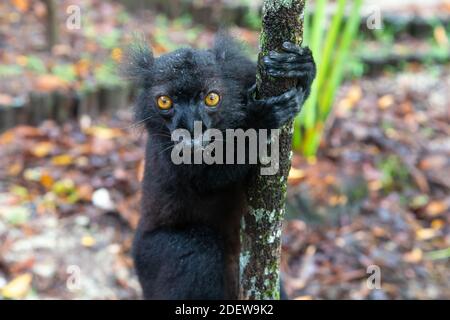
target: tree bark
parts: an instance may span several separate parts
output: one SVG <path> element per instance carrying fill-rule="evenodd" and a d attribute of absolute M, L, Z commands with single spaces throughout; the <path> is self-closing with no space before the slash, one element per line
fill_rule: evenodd
<path fill-rule="evenodd" d="M 247 191 L 248 213 L 242 218 L 241 225 L 240 280 L 240 290 L 239 294 L 241 299 L 280 299 L 280 282 L 279 271 L 281 247 L 281 228 L 284 215 L 287 181 L 291 160 L 292 122 L 281 129 L 279 139 L 279 169 L 277 174 L 269 176 L 262 176 L 258 172 L 254 174 Z M 303 29 L 303 12 L 306 0 L 264 0 L 263 9 L 263 23 L 260 38 L 261 51 L 259 57 L 257 76 L 257 97 L 262 98 L 280 95 L 296 85 L 295 79 L 276 79 L 269 77 L 262 71 L 261 60 L 270 50 L 279 50 L 285 40 L 298 44 L 302 43 Z"/>
<path fill-rule="evenodd" d="M 47 14 L 47 42 L 48 50 L 51 51 L 53 47 L 57 42 L 58 44 L 58 29 L 57 10 L 56 1 L 54 0 L 44 0 L 45 6 L 46 4 Z"/>

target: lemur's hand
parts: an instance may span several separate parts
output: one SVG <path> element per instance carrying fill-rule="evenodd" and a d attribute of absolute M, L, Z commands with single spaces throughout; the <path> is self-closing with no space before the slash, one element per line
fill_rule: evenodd
<path fill-rule="evenodd" d="M 316 67 L 311 50 L 307 47 L 301 47 L 289 42 L 284 42 L 282 48 L 282 52 L 271 51 L 268 56 L 263 57 L 264 68 L 269 76 L 280 78 L 294 78 L 298 80 L 297 90 L 304 92 L 304 100 L 308 97 L 310 92 L 312 83 L 316 75 Z"/>
<path fill-rule="evenodd" d="M 310 92 L 312 83 L 316 75 L 316 66 L 310 48 L 302 48 L 290 42 L 285 42 L 282 47 L 283 52 L 271 52 L 263 58 L 264 69 L 268 75 L 278 78 L 295 78 L 299 81 L 296 87 L 279 96 L 260 100 L 255 100 L 255 85 L 249 91 L 249 96 L 250 106 L 254 113 L 259 113 L 257 118 L 259 127 L 270 128 L 279 128 L 297 115 Z"/>

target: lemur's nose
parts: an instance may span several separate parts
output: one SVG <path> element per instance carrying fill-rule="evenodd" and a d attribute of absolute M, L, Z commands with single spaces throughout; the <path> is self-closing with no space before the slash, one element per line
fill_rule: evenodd
<path fill-rule="evenodd" d="M 188 130 L 189 132 L 194 133 L 194 129 L 197 128 L 197 131 L 199 127 L 199 123 L 201 124 L 200 127 L 204 132 L 205 128 L 205 124 L 202 121 L 201 117 L 200 116 L 196 110 L 191 108 L 185 108 L 185 109 L 181 118 L 181 124 L 180 122 L 181 127 L 182 127 Z"/>

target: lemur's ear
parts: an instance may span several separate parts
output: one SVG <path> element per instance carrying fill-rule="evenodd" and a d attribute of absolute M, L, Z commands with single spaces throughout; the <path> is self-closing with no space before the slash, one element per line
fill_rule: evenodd
<path fill-rule="evenodd" d="M 233 37 L 228 34 L 224 32 L 219 32 L 216 36 L 214 44 L 212 50 L 215 55 L 217 61 L 224 62 L 236 59 L 242 55 L 242 47 L 240 43 L 236 41 Z"/>
<path fill-rule="evenodd" d="M 152 71 L 154 60 L 153 52 L 147 42 L 141 37 L 135 37 L 134 41 L 129 47 L 126 53 L 125 59 L 121 66 L 121 72 L 123 76 L 127 79 L 132 81 L 139 85 L 143 84 L 151 80 Z"/>

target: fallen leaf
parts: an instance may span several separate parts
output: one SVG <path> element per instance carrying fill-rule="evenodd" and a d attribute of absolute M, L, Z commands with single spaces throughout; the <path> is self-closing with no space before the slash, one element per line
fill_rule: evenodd
<path fill-rule="evenodd" d="M 440 169 L 444 169 L 448 162 L 448 158 L 446 155 L 440 154 L 434 154 L 426 157 L 420 161 L 419 167 L 423 170 Z"/>
<path fill-rule="evenodd" d="M 12 131 L 8 131 L 0 135 L 0 144 L 8 144 L 15 140 L 14 139 L 15 137 L 13 132 Z"/>
<path fill-rule="evenodd" d="M 433 217 L 439 216 L 448 210 L 448 204 L 442 201 L 432 201 L 426 206 L 425 211 L 428 216 Z"/>
<path fill-rule="evenodd" d="M 115 62 L 120 63 L 122 60 L 123 54 L 122 49 L 118 48 L 114 48 L 111 53 L 111 57 Z"/>
<path fill-rule="evenodd" d="M 31 153 L 36 157 L 41 158 L 45 157 L 50 154 L 53 149 L 54 149 L 54 145 L 50 142 L 41 142 L 37 144 L 31 149 Z"/>
<path fill-rule="evenodd" d="M 81 240 L 81 244 L 85 247 L 93 247 L 95 245 L 96 241 L 92 236 L 88 235 L 84 236 L 83 236 Z"/>
<path fill-rule="evenodd" d="M 54 180 L 52 176 L 46 172 L 45 172 L 41 175 L 40 179 L 40 183 L 47 189 L 51 189 L 54 183 Z"/>
<path fill-rule="evenodd" d="M 29 0 L 12 0 L 12 2 L 16 9 L 23 13 L 24 12 L 28 10 L 29 6 Z"/>
<path fill-rule="evenodd" d="M 83 184 L 85 185 L 82 185 L 77 188 L 77 192 L 80 199 L 86 201 L 91 201 L 92 199 L 93 190 L 92 186 L 88 184 Z"/>
<path fill-rule="evenodd" d="M 24 125 L 19 125 L 13 131 L 16 136 L 27 138 L 34 138 L 42 135 L 42 133 L 40 129 L 36 127 Z"/>
<path fill-rule="evenodd" d="M 90 63 L 88 59 L 80 59 L 75 65 L 75 72 L 78 76 L 83 78 L 87 76 L 88 76 L 90 69 Z"/>
<path fill-rule="evenodd" d="M 70 179 L 64 179 L 55 183 L 54 184 L 52 190 L 55 194 L 62 196 L 74 193 L 75 187 L 75 183 Z"/>
<path fill-rule="evenodd" d="M 354 108 L 357 103 L 361 100 L 362 96 L 362 90 L 360 86 L 354 85 L 349 90 L 346 97 L 339 101 L 337 105 L 338 112 L 343 113 Z"/>
<path fill-rule="evenodd" d="M 28 273 L 26 273 L 15 278 L 4 287 L 2 288 L 1 292 L 2 296 L 8 299 L 21 299 L 25 297 L 29 291 L 31 287 L 32 275 Z"/>
<path fill-rule="evenodd" d="M 73 163 L 73 157 L 67 154 L 65 154 L 63 155 L 56 156 L 52 158 L 52 164 L 56 166 L 67 166 Z"/>
<path fill-rule="evenodd" d="M 113 139 L 119 137 L 123 135 L 123 132 L 119 129 L 112 128 L 108 128 L 96 126 L 97 127 L 93 127 L 87 128 L 86 133 L 101 139 L 106 139 L 104 140 Z"/>
<path fill-rule="evenodd" d="M 386 95 L 382 97 L 378 100 L 378 107 L 383 110 L 388 108 L 392 106 L 393 105 L 395 101 L 393 96 L 391 95 Z"/>
<path fill-rule="evenodd" d="M 291 184 L 298 184 L 301 180 L 305 178 L 306 175 L 304 171 L 303 170 L 292 167 L 291 167 L 288 178 L 288 183 Z"/>
<path fill-rule="evenodd" d="M 431 227 L 435 230 L 439 230 L 445 227 L 445 222 L 441 219 L 434 219 L 431 223 Z"/>
<path fill-rule="evenodd" d="M 423 260 L 423 251 L 419 248 L 414 248 L 413 250 L 403 255 L 403 258 L 405 262 L 412 263 L 417 263 Z"/>
<path fill-rule="evenodd" d="M 433 238 L 437 235 L 436 230 L 429 228 L 424 228 L 416 231 L 416 235 L 417 239 L 422 240 L 428 240 Z"/>
<path fill-rule="evenodd" d="M 46 74 L 47 75 L 42 75 L 37 78 L 35 86 L 38 91 L 50 92 L 55 91 L 61 89 L 66 89 L 67 87 L 67 82 L 64 80 L 54 75 Z"/>
<path fill-rule="evenodd" d="M 11 176 L 16 176 L 20 174 L 20 173 L 23 169 L 23 165 L 20 163 L 14 163 L 8 167 L 8 175 Z"/>

